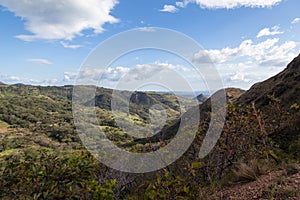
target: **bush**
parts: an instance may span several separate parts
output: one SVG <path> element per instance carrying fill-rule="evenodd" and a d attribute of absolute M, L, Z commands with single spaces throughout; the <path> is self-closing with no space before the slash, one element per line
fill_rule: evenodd
<path fill-rule="evenodd" d="M 26 199 L 30 198 L 37 199 L 114 199 L 113 193 L 114 189 L 117 185 L 115 180 L 106 180 L 100 185 L 97 177 L 101 170 L 102 166 L 96 162 L 90 154 L 85 151 L 80 153 L 76 153 L 73 155 L 65 155 L 61 157 L 55 153 L 42 150 L 35 151 L 29 150 L 22 155 L 14 155 L 7 159 L 7 164 L 0 178 L 0 199 Z"/>

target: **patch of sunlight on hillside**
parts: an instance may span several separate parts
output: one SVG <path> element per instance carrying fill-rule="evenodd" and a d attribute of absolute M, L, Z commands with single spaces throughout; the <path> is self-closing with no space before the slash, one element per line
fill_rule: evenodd
<path fill-rule="evenodd" d="M 7 123 L 0 120 L 0 133 L 4 133 L 8 131 L 9 124 L 7 124 Z"/>

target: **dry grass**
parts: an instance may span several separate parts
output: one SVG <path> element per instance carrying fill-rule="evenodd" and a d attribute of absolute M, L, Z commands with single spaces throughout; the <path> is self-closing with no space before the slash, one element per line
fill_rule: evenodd
<path fill-rule="evenodd" d="M 7 124 L 7 123 L 0 120 L 0 133 L 4 133 L 8 131 L 9 124 Z"/>
<path fill-rule="evenodd" d="M 241 163 L 237 166 L 235 170 L 233 170 L 233 174 L 235 175 L 235 181 L 240 182 L 249 182 L 257 180 L 257 178 L 265 173 L 265 171 L 261 165 L 257 160 L 252 160 L 247 163 Z"/>

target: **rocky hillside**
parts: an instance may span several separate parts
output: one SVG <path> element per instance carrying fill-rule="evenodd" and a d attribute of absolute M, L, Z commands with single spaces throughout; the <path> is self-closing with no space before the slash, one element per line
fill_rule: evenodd
<path fill-rule="evenodd" d="M 262 112 L 262 123 L 267 123 L 274 127 L 268 132 L 268 133 L 275 143 L 277 145 L 282 149 L 289 154 L 293 154 L 296 156 L 300 156 L 299 148 L 300 146 L 300 114 L 299 110 L 300 104 L 300 55 L 287 65 L 287 66 L 282 72 L 272 77 L 265 81 L 255 84 L 238 99 L 237 102 L 244 105 L 253 105 Z M 273 121 L 277 123 L 272 123 Z"/>
<path fill-rule="evenodd" d="M 290 63 L 288 65 L 282 72 L 264 81 L 255 84 L 239 98 L 238 102 L 240 103 L 249 104 L 253 101 L 259 107 L 263 109 L 263 107 L 268 105 L 269 101 L 269 96 L 273 96 L 280 101 L 281 105 L 287 108 L 295 103 L 300 102 L 300 55 Z"/>
<path fill-rule="evenodd" d="M 221 94 L 225 92 L 228 104 L 227 107 L 227 115 L 221 136 L 214 148 L 206 158 L 202 159 L 197 159 L 198 153 L 209 126 L 211 110 L 211 98 L 208 98 L 203 104 L 199 105 L 200 115 L 200 124 L 199 131 L 194 142 L 191 147 L 185 155 L 173 165 L 175 173 L 183 177 L 190 176 L 186 182 L 190 184 L 197 182 L 213 182 L 206 191 L 207 187 L 199 189 L 204 191 L 197 194 L 196 197 L 206 199 L 213 197 L 213 199 L 253 199 L 253 195 L 258 199 L 266 199 L 270 198 L 279 199 L 297 199 L 300 191 L 298 186 L 299 170 L 296 170 L 296 174 L 292 176 L 288 175 L 284 176 L 282 170 L 278 169 L 284 163 L 296 163 L 300 161 L 300 156 L 299 152 L 300 146 L 300 93 L 299 77 L 300 73 L 300 56 L 297 56 L 287 67 L 284 71 L 273 77 L 265 81 L 256 84 L 247 91 L 234 88 L 230 88 L 216 92 L 213 96 L 217 97 Z M 167 139 L 172 139 L 178 127 L 180 120 L 162 134 Z M 187 166 L 182 163 L 194 163 L 196 170 L 191 174 L 181 171 L 175 167 L 186 168 L 193 167 L 193 165 Z M 245 179 L 247 183 L 239 182 L 240 179 Z M 215 183 L 221 184 L 217 190 Z M 198 109 L 190 109 L 185 115 L 192 111 Z M 267 166 L 268 170 L 261 170 Z M 282 179 L 282 183 L 276 182 Z M 253 166 L 253 162 L 258 163 Z M 171 193 L 169 197 L 174 197 Z"/>

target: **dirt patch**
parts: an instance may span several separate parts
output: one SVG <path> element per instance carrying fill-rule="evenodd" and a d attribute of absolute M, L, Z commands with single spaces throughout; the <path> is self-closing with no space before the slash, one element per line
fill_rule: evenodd
<path fill-rule="evenodd" d="M 266 199 L 283 200 L 287 199 L 298 200 L 300 199 L 300 166 L 296 166 L 295 171 L 279 170 L 273 171 L 266 175 L 262 175 L 255 181 L 243 184 L 238 184 L 227 187 L 218 192 L 214 195 L 213 199 L 235 200 Z"/>

